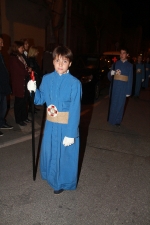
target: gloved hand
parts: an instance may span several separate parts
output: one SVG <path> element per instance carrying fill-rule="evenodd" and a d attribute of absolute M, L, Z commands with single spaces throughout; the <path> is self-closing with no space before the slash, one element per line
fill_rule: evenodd
<path fill-rule="evenodd" d="M 30 80 L 27 84 L 27 88 L 30 92 L 30 94 L 33 90 L 35 93 L 36 89 L 36 81 L 34 81 Z"/>
<path fill-rule="evenodd" d="M 129 97 L 131 95 L 126 95 L 126 97 Z"/>
<path fill-rule="evenodd" d="M 142 79 L 142 82 L 144 82 L 144 79 Z"/>
<path fill-rule="evenodd" d="M 115 71 L 113 70 L 111 70 L 111 76 L 114 75 L 115 75 Z"/>
<path fill-rule="evenodd" d="M 65 136 L 63 142 L 64 147 L 65 146 L 69 146 L 73 144 L 74 144 L 74 138 L 70 138 Z"/>

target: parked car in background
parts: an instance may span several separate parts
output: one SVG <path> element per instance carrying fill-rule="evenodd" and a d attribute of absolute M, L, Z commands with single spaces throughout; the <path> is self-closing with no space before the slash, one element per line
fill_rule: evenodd
<path fill-rule="evenodd" d="M 98 99 L 100 94 L 100 90 L 105 87 L 108 83 L 107 74 L 109 70 L 107 63 L 105 60 L 101 60 L 101 56 L 94 54 L 85 54 L 83 55 L 79 55 L 74 58 L 72 65 L 70 68 L 70 73 L 71 71 L 72 75 L 76 77 L 81 81 L 82 85 L 83 95 L 83 99 Z"/>

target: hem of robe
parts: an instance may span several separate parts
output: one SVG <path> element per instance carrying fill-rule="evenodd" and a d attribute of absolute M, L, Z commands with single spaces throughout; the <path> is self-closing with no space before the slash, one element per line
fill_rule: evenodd
<path fill-rule="evenodd" d="M 44 177 L 41 173 L 41 175 L 42 179 L 47 181 L 48 184 L 55 190 L 61 190 L 59 189 L 68 190 L 75 190 L 77 187 L 77 182 L 73 183 L 68 183 L 64 184 L 66 183 L 58 185 L 57 187 L 55 186 L 49 181 L 45 178 Z"/>
<path fill-rule="evenodd" d="M 112 125 L 121 124 L 122 120 L 120 121 L 112 122 L 108 120 L 108 122 Z"/>

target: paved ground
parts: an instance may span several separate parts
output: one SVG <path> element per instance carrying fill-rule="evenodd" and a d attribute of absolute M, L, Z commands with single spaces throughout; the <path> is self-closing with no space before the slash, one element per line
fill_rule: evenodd
<path fill-rule="evenodd" d="M 4 136 L 0 138 L 0 225 L 123 225 L 150 225 L 150 89 L 141 92 L 140 99 L 136 100 L 130 97 L 121 127 L 119 128 L 112 126 L 107 123 L 107 117 L 108 101 L 107 90 L 104 90 L 99 100 L 93 104 L 82 106 L 80 131 L 81 137 L 80 164 L 80 174 L 78 186 L 76 191 L 67 191 L 58 196 L 55 196 L 50 186 L 40 178 L 40 173 L 38 168 L 36 181 L 32 181 L 31 135 L 31 124 L 22 129 L 14 123 L 13 109 L 10 109 L 7 119 L 9 123 L 14 124 L 14 130 L 4 132 Z M 35 116 L 36 140 L 36 149 L 38 149 L 39 138 L 42 120 L 43 108 L 39 107 L 42 110 Z"/>

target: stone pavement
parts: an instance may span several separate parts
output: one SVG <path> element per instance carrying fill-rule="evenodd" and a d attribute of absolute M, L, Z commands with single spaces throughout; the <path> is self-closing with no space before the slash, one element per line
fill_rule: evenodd
<path fill-rule="evenodd" d="M 0 142 L 0 148 L 7 146 L 27 140 L 31 139 L 32 129 L 32 124 L 30 123 L 27 124 L 27 126 L 19 126 L 19 125 L 15 123 L 14 114 L 14 110 L 13 106 L 14 104 L 14 100 L 13 96 L 11 96 L 10 103 L 10 108 L 6 117 L 7 121 L 7 123 L 13 126 L 14 127 L 13 130 L 0 130 L 3 132 L 4 136 L 1 137 Z M 35 124 L 34 122 L 35 129 L 35 137 L 39 135 L 40 133 L 42 122 L 42 120 L 44 108 L 43 106 L 38 106 L 36 107 L 40 109 L 35 115 Z M 32 116 L 31 113 L 30 112 L 28 116 L 31 120 Z"/>
<path fill-rule="evenodd" d="M 31 128 L 28 124 L 28 130 L 22 130 L 14 124 L 15 126 L 13 131 L 5 131 L 4 136 L 0 138 L 0 144 L 3 143 L 0 148 L 0 194 L 0 225 L 150 225 L 150 89 L 141 92 L 140 99 L 129 98 L 123 121 L 120 128 L 111 125 L 107 123 L 108 96 L 106 91 L 100 99 L 92 105 L 82 105 L 80 132 L 81 138 L 80 163 L 80 174 L 77 191 L 64 191 L 60 196 L 55 196 L 51 187 L 44 181 L 40 177 L 40 173 L 38 168 L 36 181 L 32 181 L 31 137 Z M 41 111 L 36 116 L 36 132 L 40 132 L 42 113 L 43 108 L 40 107 Z M 8 122 L 13 122 L 13 111 L 8 114 Z M 39 137 L 37 133 L 36 142 L 36 150 L 38 146 Z M 16 143 L 12 143 L 15 138 Z M 21 142 L 17 141 L 23 138 Z M 9 145 L 5 144 L 10 141 Z"/>

